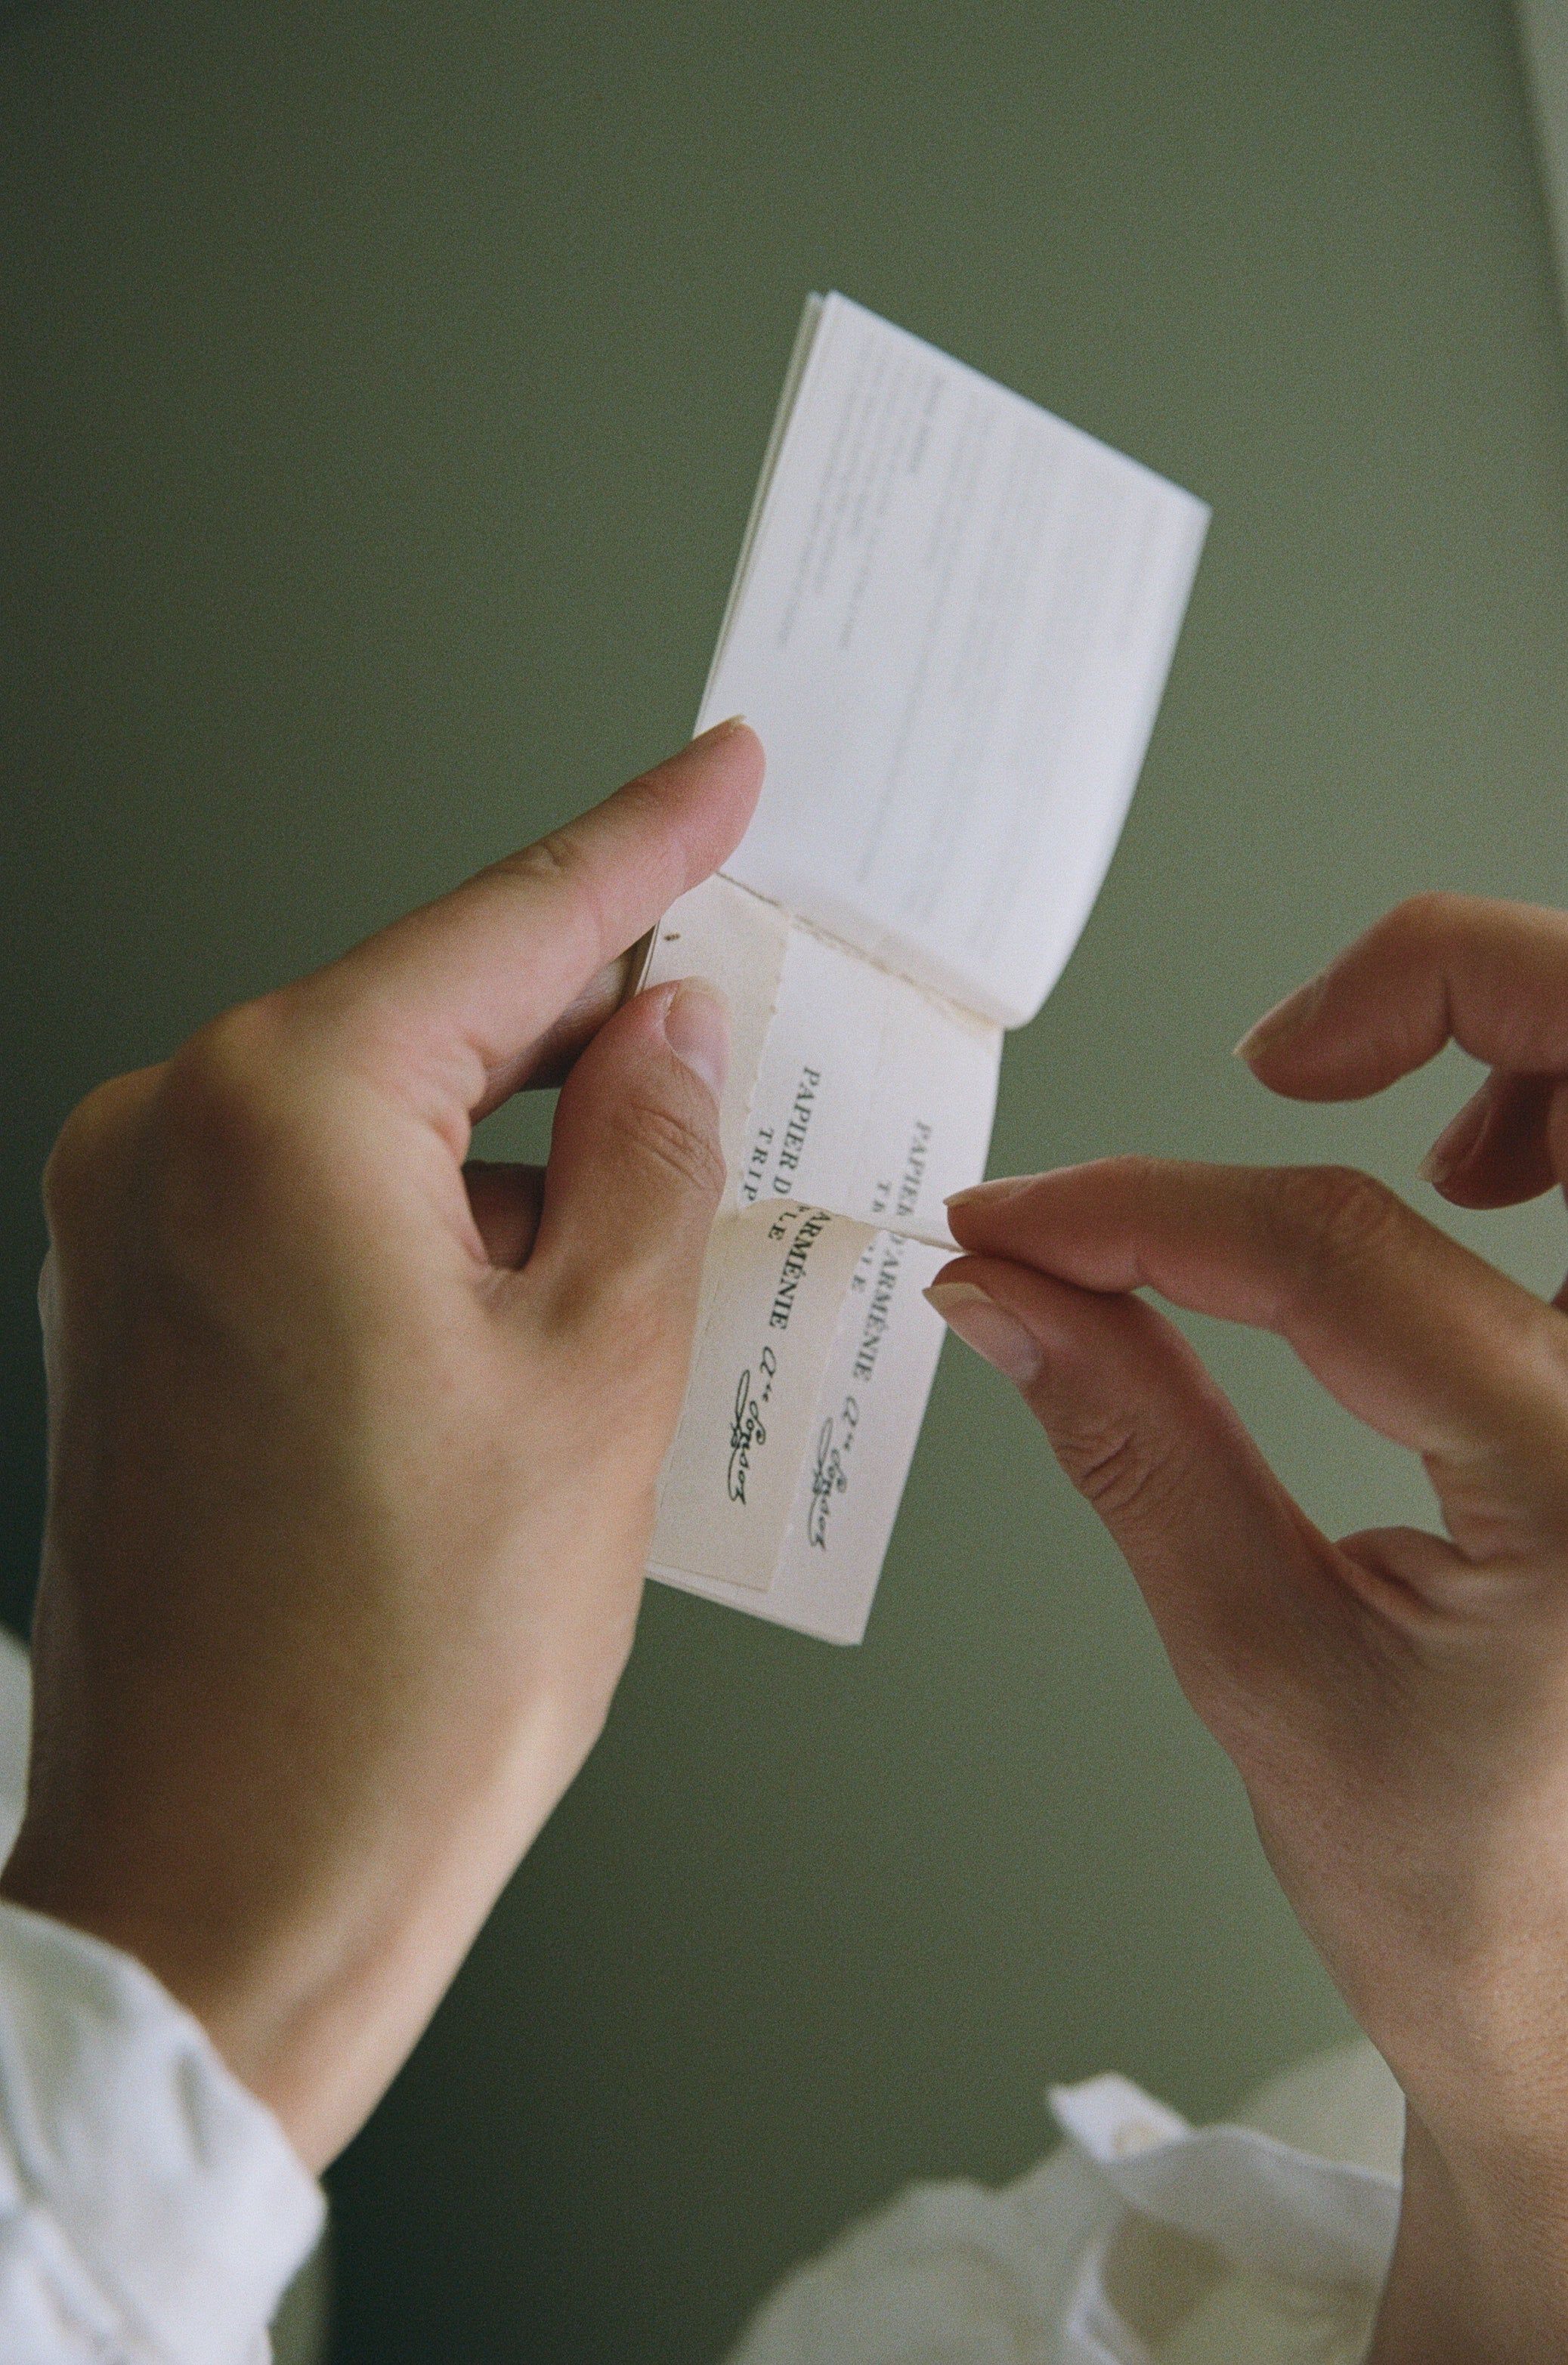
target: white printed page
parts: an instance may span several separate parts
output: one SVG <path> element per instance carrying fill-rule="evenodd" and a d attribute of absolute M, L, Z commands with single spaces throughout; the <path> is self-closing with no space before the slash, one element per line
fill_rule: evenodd
<path fill-rule="evenodd" d="M 826 1638 L 848 1643 L 861 1640 L 913 1458 L 946 1328 L 921 1294 L 946 1261 L 946 1253 L 904 1236 L 882 1232 L 869 1240 L 843 1302 L 839 1328 L 820 1389 L 813 1429 L 774 1580 L 773 1612 Z"/>
<path fill-rule="evenodd" d="M 866 1244 L 866 1228 L 823 1210 L 774 1204 L 758 1215 L 729 1214 L 716 1223 L 709 1254 L 709 1289 L 678 1433 L 663 1474 L 651 1563 L 656 1573 L 720 1582 L 750 1594 L 766 1593 L 772 1585 L 789 1528 L 800 1473 L 849 1283 Z"/>
<path fill-rule="evenodd" d="M 683 897 L 657 930 L 646 981 L 699 973 L 722 988 L 732 1006 L 734 1047 L 720 1118 L 730 1182 L 708 1254 L 692 1370 L 676 1440 L 663 1474 L 650 1572 L 663 1579 L 837 1641 L 857 1641 L 864 1628 L 944 1332 L 919 1292 L 952 1249 L 942 1200 L 983 1171 L 1000 1061 L 1000 1031 L 829 941 L 722 877 Z"/>
<path fill-rule="evenodd" d="M 947 1194 L 980 1177 L 994 1110 L 1001 1046 L 1000 1031 L 797 926 L 786 946 L 778 998 L 746 1126 L 746 1160 L 737 1181 L 743 1204 L 788 1193 L 871 1223 L 894 1227 L 951 1248 L 942 1201 Z"/>
<path fill-rule="evenodd" d="M 1022 1024 L 1037 1010 L 1080 935 L 1121 830 L 1167 674 L 1207 521 L 1202 501 L 836 294 L 808 316 L 699 723 L 745 712 L 768 750 L 761 805 L 726 874 L 895 970 L 1001 1025 Z"/>
<path fill-rule="evenodd" d="M 918 1437 L 946 1329 L 922 1295 L 947 1255 L 907 1237 L 846 1225 L 834 1272 L 839 1315 L 831 1339 L 813 1334 L 810 1364 L 819 1374 L 810 1414 L 775 1433 L 794 1479 L 787 1511 L 775 1497 L 767 1541 L 728 1555 L 714 1549 L 724 1522 L 692 1519 L 697 1487 L 711 1502 L 719 1474 L 688 1458 L 689 1425 L 699 1405 L 707 1420 L 724 1412 L 724 1384 L 745 1342 L 741 1328 L 722 1321 L 701 1340 L 695 1369 L 717 1383 L 705 1401 L 689 1397 L 677 1455 L 672 1455 L 650 1560 L 650 1574 L 676 1586 L 841 1644 L 858 1643 L 864 1632 Z M 772 1413 L 753 1384 L 732 1399 L 728 1450 L 756 1459 L 755 1423 Z M 732 1229 L 735 1244 L 756 1233 L 744 1222 Z M 848 1248 L 863 1243 L 844 1286 Z M 760 1362 L 740 1367 L 754 1378 Z"/>
<path fill-rule="evenodd" d="M 1032 1016 L 1077 940 L 1116 841 L 1153 720 L 1207 519 L 1202 503 L 840 297 L 807 306 L 726 615 L 699 725 L 744 711 L 764 740 L 768 769 L 756 818 L 725 869 L 678 902 L 654 935 L 644 981 L 701 975 L 723 990 L 733 1014 L 733 1058 L 720 1115 L 727 1183 L 707 1258 L 688 1395 L 661 1480 L 650 1575 L 824 1638 L 852 1643 L 864 1631 L 945 1331 L 921 1293 L 952 1249 L 943 1200 L 984 1172 L 1004 1025 Z"/>
<path fill-rule="evenodd" d="M 948 1194 L 980 1178 L 994 1113 L 1002 1037 L 999 1027 L 871 963 L 722 876 L 682 897 L 656 931 L 643 977 L 647 985 L 700 973 L 723 992 L 732 1012 L 733 1059 L 721 1120 L 733 1205 L 741 1208 L 799 1201 L 953 1250 L 942 1205 Z"/>

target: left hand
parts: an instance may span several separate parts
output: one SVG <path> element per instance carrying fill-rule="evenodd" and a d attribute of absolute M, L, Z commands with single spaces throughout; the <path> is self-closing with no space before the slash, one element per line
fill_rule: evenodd
<path fill-rule="evenodd" d="M 52 1246 L 41 1290 L 50 1400 L 50 1498 L 35 1635 L 34 1746 L 28 1808 L 3 1894 L 123 1946 L 193 2011 L 315 2169 L 353 2134 L 411 2046 L 499 1889 L 593 1743 L 632 1643 L 659 1471 L 681 1403 L 705 1246 L 723 1173 L 717 1117 L 728 1024 L 718 998 L 698 984 L 660 986 L 609 1016 L 566 1081 L 545 1171 L 465 1164 L 474 1122 L 565 1057 L 613 1005 L 623 950 L 733 848 L 751 815 L 763 768 L 755 734 L 723 724 L 590 812 L 306 979 L 211 1022 L 163 1064 L 100 1086 L 67 1121 L 46 1177 Z"/>
<path fill-rule="evenodd" d="M 969 1254 L 941 1273 L 931 1296 L 954 1328 L 1019 1384 L 1067 1471 L 1110 1527 L 1143 1590 L 1184 1691 L 1242 1774 L 1271 1864 L 1354 2013 L 1395 2070 L 1410 2105 L 1404 2223 L 1373 2354 L 1379 2360 L 1537 2360 L 1568 2354 L 1568 1316 L 1507 1279 L 1367 1176 L 1336 1168 L 1258 1171 L 1132 1159 L 980 1186 L 950 1203 L 952 1230 Z M 1568 916 L 1440 895 L 1401 907 L 1256 1029 L 1240 1048 L 1263 1082 L 1301 1099 L 1354 1098 L 1385 1087 L 1455 1039 L 1495 1072 L 1434 1150 L 1428 1171 L 1457 1205 L 1504 1205 L 1568 1179 Z M 1291 1499 L 1180 1332 L 1136 1293 L 1148 1287 L 1183 1307 L 1276 1330 L 1345 1407 L 1424 1460 L 1448 1533 L 1386 1528 L 1332 1541 Z"/>

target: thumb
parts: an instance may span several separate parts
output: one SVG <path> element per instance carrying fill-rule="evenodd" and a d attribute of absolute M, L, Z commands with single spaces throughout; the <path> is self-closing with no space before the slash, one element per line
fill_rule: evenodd
<path fill-rule="evenodd" d="M 609 1022 L 574 1066 L 557 1105 L 537 1239 L 518 1285 L 536 1317 L 581 1339 L 598 1366 L 602 1354 L 623 1375 L 650 1389 L 673 1423 L 689 1362 L 703 1254 L 725 1180 L 718 1113 L 730 1052 L 726 1005 L 711 986 L 689 981 L 644 993 Z"/>

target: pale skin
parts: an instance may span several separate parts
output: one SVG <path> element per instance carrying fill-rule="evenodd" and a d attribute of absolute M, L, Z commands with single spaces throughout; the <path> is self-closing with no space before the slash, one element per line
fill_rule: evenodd
<path fill-rule="evenodd" d="M 656 1477 L 683 1392 L 702 1254 L 722 1178 L 715 1102 L 727 1058 L 727 1014 L 705 988 L 664 986 L 617 1011 L 577 1059 L 561 1094 L 547 1171 L 465 1168 L 472 1123 L 579 1043 L 620 996 L 616 958 L 739 841 L 762 779 L 761 745 L 743 725 L 722 726 L 568 828 L 388 929 L 316 977 L 218 1019 L 165 1064 L 101 1087 L 68 1121 L 46 1178 L 52 1245 L 41 1291 L 50 1394 L 50 1497 L 35 1638 L 35 1743 L 27 1811 L 3 1893 L 126 1947 L 193 2011 L 316 2169 L 356 2131 L 410 2048 L 492 1903 L 595 1740 L 633 1641 Z"/>
<path fill-rule="evenodd" d="M 703 988 L 664 986 L 620 1008 L 626 947 L 739 841 L 761 783 L 762 749 L 741 723 L 722 726 L 577 823 L 299 983 L 218 1020 L 166 1063 L 101 1088 L 67 1123 L 47 1181 L 52 1247 L 41 1291 L 50 1394 L 50 1498 L 35 1648 L 35 1751 L 27 1815 L 0 1893 L 127 1947 L 191 2008 L 315 2169 L 355 2132 L 408 2053 L 498 1891 L 592 1746 L 633 1642 L 655 1489 L 685 1384 L 703 1248 L 722 1182 L 715 1103 L 727 1053 L 724 1011 Z M 1362 1176 L 1115 1160 L 962 1194 L 951 1214 L 964 1253 L 931 1292 L 949 1324 L 1015 1382 L 1130 1562 L 1192 1704 L 1238 1765 L 1285 1893 L 1409 2101 L 1406 2203 L 1373 2354 L 1379 2365 L 1467 2365 L 1568 2354 L 1568 1322 Z M 1309 1101 L 1374 1093 L 1456 1039 L 1495 1071 L 1434 1153 L 1433 1180 L 1455 1205 L 1506 1205 L 1568 1177 L 1568 917 L 1439 896 L 1403 907 L 1257 1027 L 1241 1048 L 1263 1084 Z M 1424 1458 L 1447 1530 L 1325 1538 L 1291 1501 L 1147 1287 L 1179 1305 L 1277 1329 L 1348 1409 Z M 569 1069 L 545 1171 L 466 1164 L 472 1124 L 518 1088 Z"/>
<path fill-rule="evenodd" d="M 1355 2015 L 1395 2071 L 1407 2099 L 1406 2192 L 1398 2245 L 1371 2354 L 1377 2365 L 1502 2365 L 1568 2355 L 1568 1313 L 1529 1294 L 1369 1178 L 1342 1169 L 1253 1170 L 1116 1159 L 960 1194 L 949 1214 L 966 1256 L 943 1271 L 930 1294 L 949 1324 L 1021 1387 L 1066 1470 L 1105 1521 L 1137 1578 L 1189 1700 L 1240 1771 L 1271 1866 Z M 1354 1099 L 1383 1089 L 1456 1040 L 1493 1071 L 1429 1154 L 1427 1177 L 1455 1205 L 1496 1208 L 1568 1180 L 1568 917 L 1552 912 L 1436 895 L 1402 906 L 1261 1022 L 1238 1048 L 1264 1085 L 1304 1101 Z M 1445 1532 L 1379 1530 L 1333 1541 L 1292 1501 L 1181 1334 L 1140 1293 L 1147 1288 L 1177 1306 L 1277 1331 L 1346 1409 L 1423 1459 Z"/>

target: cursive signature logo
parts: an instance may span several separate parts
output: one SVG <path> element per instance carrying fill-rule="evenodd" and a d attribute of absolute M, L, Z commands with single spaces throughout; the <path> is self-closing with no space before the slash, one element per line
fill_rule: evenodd
<path fill-rule="evenodd" d="M 755 1452 L 766 1442 L 767 1431 L 761 1418 L 759 1406 L 752 1393 L 753 1376 L 750 1368 L 742 1373 L 737 1385 L 730 1438 L 730 1457 L 728 1474 L 728 1493 L 730 1500 L 745 1504 L 748 1478 Z"/>
<path fill-rule="evenodd" d="M 825 1551 L 828 1540 L 828 1523 L 834 1498 L 847 1490 L 847 1474 L 844 1463 L 858 1423 L 859 1408 L 854 1396 L 846 1397 L 840 1418 L 840 1433 L 835 1436 L 835 1424 L 831 1416 L 823 1421 L 818 1436 L 815 1458 L 811 1479 L 811 1504 L 806 1526 L 810 1546 Z"/>

